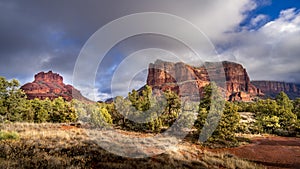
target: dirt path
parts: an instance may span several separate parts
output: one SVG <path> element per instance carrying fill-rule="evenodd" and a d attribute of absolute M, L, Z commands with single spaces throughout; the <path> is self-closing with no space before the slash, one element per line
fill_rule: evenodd
<path fill-rule="evenodd" d="M 276 137 L 278 136 L 270 136 L 266 137 L 260 137 L 252 138 L 252 143 L 247 145 L 242 146 L 235 148 L 231 148 L 223 150 L 217 150 L 220 151 L 225 151 L 235 155 L 241 158 L 247 159 L 252 161 L 263 165 L 270 169 L 300 169 L 300 138 Z"/>

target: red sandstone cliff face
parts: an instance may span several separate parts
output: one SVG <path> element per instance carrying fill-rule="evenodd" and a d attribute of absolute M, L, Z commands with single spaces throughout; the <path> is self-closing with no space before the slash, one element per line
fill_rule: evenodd
<path fill-rule="evenodd" d="M 265 93 L 265 95 L 271 97 L 275 97 L 278 93 L 282 91 L 289 95 L 289 96 L 291 99 L 295 99 L 296 97 L 300 97 L 300 85 L 297 85 L 293 83 L 289 83 L 273 81 L 252 81 L 251 83 L 258 88 L 260 88 L 263 93 Z"/>
<path fill-rule="evenodd" d="M 150 64 L 148 71 L 147 85 L 148 85 L 155 89 L 165 90 L 170 89 L 174 91 L 181 96 L 190 95 L 197 95 L 201 97 L 203 95 L 202 93 L 203 87 L 210 83 L 211 79 L 220 81 L 224 83 L 223 88 L 226 92 L 225 93 L 228 100 L 235 101 L 250 101 L 252 97 L 254 97 L 262 94 L 260 90 L 250 83 L 249 77 L 246 71 L 242 65 L 235 63 L 231 62 L 213 63 L 205 63 L 205 66 L 197 68 L 188 65 L 180 62 L 176 63 L 165 62 L 158 59 L 154 64 Z"/>
<path fill-rule="evenodd" d="M 70 101 L 73 99 L 73 95 L 77 99 L 85 101 L 89 101 L 87 99 L 81 95 L 80 91 L 79 91 L 72 86 L 70 85 L 65 85 L 63 82 L 63 77 L 58 74 L 51 71 L 47 72 L 48 73 L 41 72 L 35 75 L 35 78 L 33 82 L 25 84 L 21 88 L 26 94 L 28 98 L 28 99 L 32 99 L 36 98 L 43 99 L 48 98 L 52 100 L 59 97 L 63 97 L 65 100 Z"/>

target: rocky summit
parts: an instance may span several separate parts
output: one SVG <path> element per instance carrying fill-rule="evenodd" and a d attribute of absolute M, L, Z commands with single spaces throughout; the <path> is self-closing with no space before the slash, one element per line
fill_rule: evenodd
<path fill-rule="evenodd" d="M 185 64 L 181 62 L 176 63 L 166 62 L 161 60 L 157 60 L 156 62 L 149 65 L 147 81 L 147 85 L 151 86 L 152 88 L 161 90 L 165 90 L 169 89 L 176 92 L 179 96 L 183 97 L 186 95 L 192 95 L 196 93 L 201 97 L 203 94 L 203 88 L 210 83 L 211 80 L 224 82 L 223 89 L 225 92 L 227 100 L 232 101 L 250 101 L 255 97 L 263 95 L 260 89 L 251 84 L 250 79 L 245 68 L 240 64 L 226 61 L 218 63 L 216 62 L 206 62 L 203 66 L 199 67 L 195 67 Z"/>
<path fill-rule="evenodd" d="M 48 98 L 52 100 L 59 97 L 63 97 L 65 100 L 70 101 L 74 98 L 84 101 L 88 101 L 88 99 L 82 96 L 79 90 L 75 89 L 72 85 L 67 85 L 63 83 L 63 77 L 58 74 L 51 71 L 50 71 L 46 73 L 45 72 L 41 72 L 35 75 L 34 80 L 33 82 L 25 84 L 26 85 L 21 86 L 21 88 L 26 94 L 28 99 L 33 99 L 35 98 L 44 99 Z"/>

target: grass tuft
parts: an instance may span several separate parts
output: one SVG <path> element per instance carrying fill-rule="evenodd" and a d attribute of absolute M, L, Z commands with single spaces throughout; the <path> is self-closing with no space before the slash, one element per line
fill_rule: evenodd
<path fill-rule="evenodd" d="M 18 133 L 14 132 L 4 131 L 0 131 L 0 140 L 15 140 L 19 139 L 19 137 Z"/>

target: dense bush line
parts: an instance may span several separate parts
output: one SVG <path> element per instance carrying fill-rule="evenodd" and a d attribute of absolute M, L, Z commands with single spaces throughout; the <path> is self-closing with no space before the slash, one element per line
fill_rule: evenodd
<path fill-rule="evenodd" d="M 238 107 L 238 112 L 251 112 L 255 113 L 255 118 L 256 122 L 250 125 L 246 126 L 253 133 L 267 133 L 280 135 L 285 136 L 295 136 L 300 134 L 300 122 L 299 118 L 300 110 L 300 100 L 299 98 L 293 101 L 289 99 L 289 98 L 284 92 L 280 92 L 275 99 L 258 100 L 257 102 L 248 102 L 250 103 L 243 102 L 235 103 Z"/>
<path fill-rule="evenodd" d="M 52 101 L 48 99 L 42 100 L 37 99 L 31 100 L 27 100 L 24 92 L 19 89 L 19 82 L 16 80 L 7 81 L 4 77 L 0 77 L 0 122 L 34 122 L 38 123 L 47 122 L 61 123 L 62 122 L 73 122 L 77 120 L 77 115 L 73 106 L 71 102 L 66 101 L 60 97 L 53 100 Z"/>
<path fill-rule="evenodd" d="M 156 97 L 152 95 L 152 90 L 150 86 L 146 86 L 144 90 L 140 93 L 134 90 L 128 94 L 128 98 L 118 97 L 115 100 L 115 111 L 117 115 L 118 113 L 119 122 L 118 124 L 127 129 L 137 131 L 145 131 L 160 132 L 163 128 L 167 128 L 171 126 L 178 117 L 180 113 L 181 104 L 178 96 L 173 92 L 169 90 L 163 93 L 161 97 Z"/>
<path fill-rule="evenodd" d="M 300 98 L 293 101 L 292 102 L 284 92 L 279 93 L 275 100 L 269 99 L 252 102 L 226 102 L 216 84 L 212 83 L 206 86 L 203 91 L 203 97 L 199 103 L 181 103 L 181 100 L 177 94 L 169 90 L 155 95 L 150 86 L 145 86 L 143 90 L 138 92 L 134 90 L 128 93 L 128 97 L 124 98 L 120 96 L 116 97 L 113 103 L 84 103 L 77 100 L 73 100 L 69 103 L 60 97 L 53 100 L 46 99 L 42 100 L 37 99 L 31 100 L 26 99 L 26 95 L 19 88 L 19 82 L 16 80 L 9 81 L 0 76 L 0 122 L 33 122 L 37 123 L 48 122 L 60 123 L 80 121 L 89 123 L 94 127 L 105 127 L 113 125 L 129 130 L 136 131 L 157 132 L 161 132 L 175 124 L 172 128 L 177 129 L 191 128 L 193 125 L 197 132 L 203 140 L 214 141 L 235 141 L 235 132 L 268 133 L 282 135 L 299 135 Z M 244 125 L 240 123 L 240 116 L 238 112 L 254 112 L 256 122 Z M 197 111 L 188 112 L 184 110 L 190 107 Z M 208 139 L 209 135 L 213 136 Z"/>

